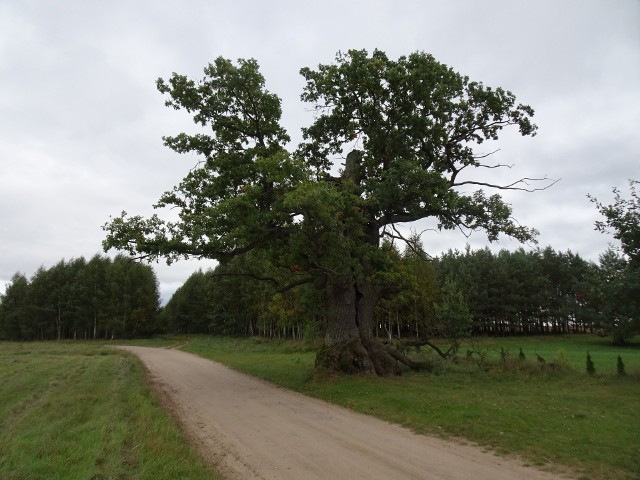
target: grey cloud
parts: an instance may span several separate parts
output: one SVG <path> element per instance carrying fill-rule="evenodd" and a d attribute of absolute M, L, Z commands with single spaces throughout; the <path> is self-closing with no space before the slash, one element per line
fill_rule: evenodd
<path fill-rule="evenodd" d="M 592 231 L 597 214 L 585 196 L 589 192 L 606 201 L 613 186 L 623 186 L 628 178 L 640 178 L 638 135 L 640 90 L 640 4 L 634 0 L 607 2 L 591 0 L 520 2 L 458 0 L 449 2 L 421 1 L 332 1 L 314 4 L 281 0 L 222 2 L 187 0 L 178 4 L 166 2 L 105 2 L 24 0 L 3 2 L 0 6 L 0 289 L 17 270 L 31 275 L 39 265 L 51 266 L 62 258 L 89 257 L 100 250 L 102 224 L 122 210 L 148 215 L 160 194 L 179 181 L 197 159 L 175 155 L 163 147 L 161 137 L 194 128 L 185 113 L 166 109 L 155 87 L 155 79 L 175 71 L 199 78 L 205 65 L 216 57 L 254 57 L 259 61 L 269 89 L 283 98 L 283 123 L 297 142 L 300 128 L 310 121 L 309 109 L 299 101 L 302 84 L 298 69 L 332 61 L 337 49 L 380 48 L 393 57 L 422 49 L 473 79 L 512 90 L 520 101 L 533 105 L 540 130 L 537 137 L 523 139 L 513 133 L 505 133 L 494 161 L 514 165 L 514 169 L 491 173 L 490 180 L 502 181 L 521 176 L 547 176 L 563 180 L 546 192 L 506 194 L 520 222 L 540 229 L 540 244 L 564 250 L 569 248 L 594 260 L 611 239 Z M 190 261 L 156 268 L 165 298 L 197 268 L 213 266 L 213 262 Z M 486 243 L 482 234 L 467 239 L 459 233 L 425 233 L 424 244 L 434 255 L 448 248 L 480 247 Z M 517 248 L 518 244 L 505 238 L 496 247 Z"/>

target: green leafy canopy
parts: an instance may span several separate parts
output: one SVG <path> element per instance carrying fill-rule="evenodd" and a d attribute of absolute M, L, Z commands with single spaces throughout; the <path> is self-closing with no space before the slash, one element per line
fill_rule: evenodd
<path fill-rule="evenodd" d="M 422 51 L 392 60 L 380 51 L 351 50 L 337 55 L 334 63 L 300 70 L 306 82 L 300 99 L 311 104 L 316 114 L 312 124 L 302 129 L 304 140 L 295 150 L 288 149 L 289 137 L 281 125 L 281 100 L 267 90 L 256 61 L 218 59 L 204 69 L 204 77 L 197 81 L 174 73 L 168 80 L 158 79 L 157 89 L 167 97 L 166 106 L 189 112 L 203 132 L 195 134 L 181 133 L 163 140 L 175 152 L 197 154 L 201 160 L 174 189 L 162 195 L 156 207 L 176 208 L 180 218 L 170 223 L 155 215 L 147 219 L 123 213 L 105 225 L 104 249 L 117 248 L 139 257 L 172 261 L 186 255 L 224 260 L 255 249 L 265 251 L 282 266 L 299 265 L 303 272 L 330 275 L 348 270 L 374 278 L 387 264 L 387 251 L 380 240 L 398 238 L 396 225 L 429 217 L 437 219 L 440 229 L 484 230 L 492 241 L 503 233 L 522 241 L 533 240 L 537 231 L 519 225 L 512 219 L 510 206 L 497 194 L 487 195 L 483 190 L 531 190 L 530 184 L 538 180 L 548 184 L 548 179 L 522 179 L 507 185 L 470 180 L 466 172 L 481 168 L 499 168 L 474 150 L 481 143 L 497 140 L 502 128 L 516 127 L 522 135 L 535 136 L 536 126 L 530 121 L 534 111 L 527 105 L 517 104 L 512 92 L 471 81 Z M 335 176 L 337 162 L 344 162 L 343 169 Z M 479 188 L 473 193 L 462 193 L 470 187 Z"/>

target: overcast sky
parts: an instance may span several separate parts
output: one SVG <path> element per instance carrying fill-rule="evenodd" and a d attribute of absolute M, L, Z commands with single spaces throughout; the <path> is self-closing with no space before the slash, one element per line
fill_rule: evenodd
<path fill-rule="evenodd" d="M 521 224 L 538 228 L 540 245 L 574 252 L 595 261 L 611 240 L 592 228 L 598 215 L 586 196 L 589 192 L 608 204 L 612 199 L 611 187 L 625 187 L 629 178 L 640 179 L 640 0 L 454 1 L 351 0 L 330 1 L 183 1 L 0 0 L 0 293 L 16 271 L 31 276 L 39 266 L 49 267 L 62 260 L 101 253 L 102 225 L 121 211 L 148 216 L 161 193 L 175 185 L 197 161 L 195 157 L 181 156 L 162 146 L 161 137 L 191 128 L 187 114 L 163 107 L 164 100 L 155 88 L 155 80 L 175 72 L 201 79 L 203 67 L 217 57 L 258 59 L 269 90 L 283 98 L 283 123 L 296 143 L 311 117 L 307 107 L 298 100 L 303 84 L 299 68 L 332 62 L 338 50 L 379 48 L 394 58 L 420 49 L 472 79 L 513 91 L 519 101 L 533 106 L 539 131 L 534 139 L 509 133 L 495 145 L 497 162 L 514 165 L 508 176 L 546 176 L 561 180 L 548 191 L 507 195 Z M 155 265 L 164 300 L 194 271 L 215 265 L 208 260 Z M 486 243 L 483 234 L 472 235 L 425 233 L 425 248 L 434 256 L 449 248 L 480 247 Z M 518 248 L 516 242 L 505 239 L 496 248 Z"/>

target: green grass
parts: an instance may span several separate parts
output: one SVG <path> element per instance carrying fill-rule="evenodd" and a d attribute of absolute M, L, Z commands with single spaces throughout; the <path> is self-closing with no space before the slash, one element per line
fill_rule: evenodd
<path fill-rule="evenodd" d="M 268 341 L 256 339 L 223 339 L 195 336 L 183 349 L 219 361 L 237 369 L 294 390 L 405 426 L 419 432 L 464 439 L 500 453 L 520 455 L 525 463 L 547 468 L 567 467 L 585 479 L 638 479 L 640 474 L 640 347 L 637 343 L 625 348 L 612 347 L 605 339 L 593 336 L 566 336 L 475 340 L 462 346 L 462 352 L 471 347 L 487 353 L 488 364 L 481 368 L 474 364 L 441 364 L 434 373 L 405 372 L 402 376 L 386 378 L 367 376 L 317 378 L 311 375 L 316 351 L 301 342 Z M 564 368 L 540 368 L 534 353 L 558 364 L 558 356 L 564 359 Z M 594 376 L 587 375 L 585 365 L 587 350 L 594 360 L 597 372 Z M 629 376 L 619 377 L 616 373 L 617 354 L 622 356 Z M 509 352 L 511 368 L 501 368 L 500 363 L 500 347 Z M 521 346 L 529 359 L 524 367 L 516 360 Z"/>
<path fill-rule="evenodd" d="M 183 349 L 211 358 L 274 383 L 409 427 L 416 431 L 472 442 L 500 453 L 519 455 L 529 464 L 545 467 L 553 465 L 567 466 L 583 479 L 640 479 L 640 341 L 624 348 L 613 347 L 604 339 L 594 336 L 541 337 L 474 340 L 462 346 L 461 353 L 473 348 L 487 354 L 487 365 L 442 363 L 433 373 L 406 372 L 400 377 L 380 378 L 368 376 L 316 378 L 312 374 L 316 349 L 302 342 L 272 341 L 257 339 L 221 339 L 197 336 L 157 338 L 126 343 L 160 347 L 183 345 Z M 200 460 L 171 419 L 144 384 L 144 372 L 136 358 L 106 347 L 114 342 L 47 342 L 43 343 L 0 343 L 0 477 L 4 480 L 37 479 L 219 479 Z M 565 363 L 565 369 L 539 368 L 535 353 L 554 363 Z M 590 352 L 598 373 L 593 376 L 586 375 L 586 351 Z M 616 376 L 616 356 L 622 355 L 628 376 Z M 510 369 L 500 367 L 500 349 L 508 351 Z M 526 368 L 516 361 L 520 346 L 527 356 Z"/>
<path fill-rule="evenodd" d="M 500 349 L 505 348 L 510 356 L 516 358 L 521 347 L 527 359 L 533 362 L 537 362 L 536 353 L 548 362 L 557 362 L 559 357 L 563 357 L 570 367 L 579 372 L 586 372 L 586 354 L 590 354 L 595 365 L 596 373 L 611 375 L 617 374 L 617 356 L 621 355 L 627 372 L 640 374 L 640 340 L 639 336 L 634 341 L 623 347 L 613 346 L 609 337 L 601 337 L 594 335 L 568 335 L 564 336 L 522 337 L 492 338 L 483 338 L 476 341 L 470 340 L 462 345 L 461 352 L 479 346 L 489 351 L 491 358 L 496 362 L 500 357 Z"/>
<path fill-rule="evenodd" d="M 145 385 L 143 369 L 135 357 L 106 347 L 104 343 L 78 342 L 4 343 L 0 344 L 0 476 L 3 480 L 72 479 L 191 479 L 195 480 L 218 478 L 212 470 L 200 461 L 196 451 L 188 443 L 173 420 L 161 407 L 155 397 Z"/>

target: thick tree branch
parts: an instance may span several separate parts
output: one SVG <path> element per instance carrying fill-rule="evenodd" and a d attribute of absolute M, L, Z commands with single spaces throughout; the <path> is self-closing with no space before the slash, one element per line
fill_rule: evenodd
<path fill-rule="evenodd" d="M 307 284 L 313 283 L 313 278 L 307 276 L 298 280 L 290 282 L 290 283 L 286 285 L 279 288 L 278 288 L 277 292 L 279 293 L 283 293 L 290 290 L 302 285 Z"/>
<path fill-rule="evenodd" d="M 272 277 L 266 277 L 255 274 L 248 272 L 224 272 L 220 273 L 212 272 L 207 272 L 207 275 L 214 278 L 219 277 L 245 277 L 260 281 L 272 283 L 274 286 L 279 287 L 280 283 L 278 280 Z"/>
<path fill-rule="evenodd" d="M 418 362 L 411 359 L 395 348 L 390 345 L 385 345 L 385 350 L 392 358 L 414 370 L 419 371 L 421 370 L 432 371 L 434 367 L 430 362 Z"/>
<path fill-rule="evenodd" d="M 421 339 L 419 340 L 410 340 L 402 341 L 399 346 L 400 350 L 404 351 L 405 347 L 418 347 L 427 346 L 436 351 L 441 358 L 446 359 L 451 358 L 457 351 L 457 345 L 451 345 L 445 352 L 435 344 L 428 339 Z"/>

